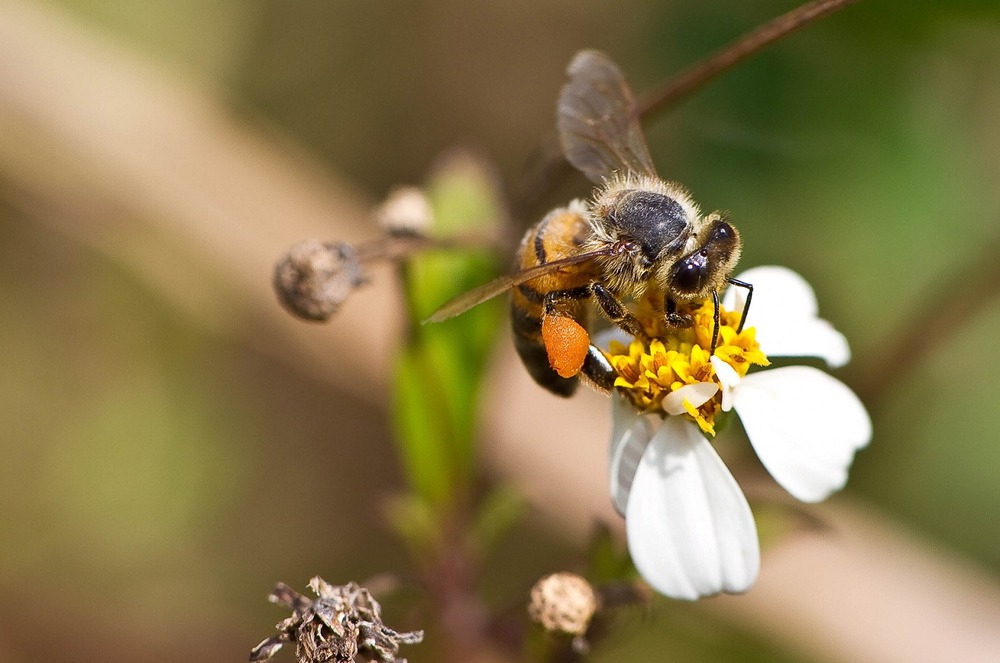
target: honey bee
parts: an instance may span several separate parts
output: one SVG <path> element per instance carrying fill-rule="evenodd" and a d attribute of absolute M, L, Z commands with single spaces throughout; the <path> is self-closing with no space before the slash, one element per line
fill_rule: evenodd
<path fill-rule="evenodd" d="M 514 345 L 534 381 L 557 395 L 569 396 L 577 389 L 581 374 L 606 391 L 613 386 L 614 372 L 604 355 L 590 344 L 588 329 L 592 301 L 609 321 L 634 337 L 647 338 L 650 333 L 622 300 L 652 302 L 666 329 L 691 326 L 683 305 L 713 298 L 715 305 L 714 340 L 719 334 L 719 290 L 729 282 L 752 290 L 749 285 L 730 278 L 742 250 L 740 235 L 725 213 L 716 211 L 703 216 L 685 188 L 658 177 L 644 139 L 634 98 L 619 68 L 602 52 L 587 49 L 575 55 L 568 68 L 569 81 L 560 92 L 557 108 L 557 129 L 565 159 L 597 185 L 592 198 L 552 210 L 525 234 L 517 253 L 514 272 L 457 297 L 432 314 L 430 321 L 445 320 L 505 291 L 512 290 L 510 309 Z"/>

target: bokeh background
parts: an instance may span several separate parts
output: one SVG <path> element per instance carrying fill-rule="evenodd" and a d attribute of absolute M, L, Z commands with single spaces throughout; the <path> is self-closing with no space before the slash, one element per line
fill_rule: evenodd
<path fill-rule="evenodd" d="M 287 246 L 303 237 L 356 240 L 374 236 L 369 210 L 396 183 L 421 183 L 443 152 L 461 145 L 485 157 L 509 190 L 554 121 L 554 100 L 574 51 L 601 47 L 621 64 L 636 91 L 644 91 L 794 4 L 774 1 L 351 2 L 331 0 L 47 0 L 1 0 L 0 5 L 0 545 L 0 659 L 7 661 L 239 661 L 286 615 L 265 600 L 278 579 L 301 588 L 314 573 L 338 583 L 408 567 L 406 552 L 382 522 L 383 501 L 404 487 L 387 420 L 389 367 L 403 322 L 395 275 L 386 269 L 327 326 L 304 325 L 283 313 L 269 290 L 271 264 Z M 917 652 L 932 656 L 932 642 L 995 657 L 1000 625 L 1000 436 L 997 271 L 1000 213 L 1000 4 L 986 0 L 943 3 L 866 0 L 773 46 L 646 124 L 652 153 L 663 175 L 685 183 L 704 207 L 730 209 L 746 241 L 743 265 L 778 263 L 797 269 L 817 287 L 822 313 L 851 339 L 856 361 L 837 375 L 857 389 L 872 409 L 876 438 L 856 460 L 849 489 L 833 503 L 862 532 L 854 555 L 824 557 L 823 542 L 766 557 L 762 583 L 747 596 L 665 609 L 669 620 L 637 613 L 593 653 L 595 661 L 634 655 L 641 660 L 917 660 L 899 627 L 938 621 L 939 630 L 916 631 Z M 534 502 L 516 538 L 493 551 L 485 583 L 495 605 L 517 605 L 535 577 L 576 560 L 595 511 L 607 507 L 601 468 L 608 414 L 597 395 L 562 402 L 532 387 L 504 342 L 493 361 L 483 439 L 484 476 L 519 487 Z M 580 177 L 567 180 L 532 212 L 588 190 Z M 842 620 L 865 604 L 885 607 L 865 632 Z M 386 618 L 390 626 L 419 627 L 405 597 Z M 887 578 L 905 593 L 873 596 L 863 578 Z M 410 661 L 433 660 L 433 649 L 411 648 Z M 789 572 L 794 592 L 775 581 Z"/>

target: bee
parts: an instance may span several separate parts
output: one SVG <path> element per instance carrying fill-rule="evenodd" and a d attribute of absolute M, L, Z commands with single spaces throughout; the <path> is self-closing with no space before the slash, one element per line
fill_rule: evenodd
<path fill-rule="evenodd" d="M 613 386 L 614 372 L 604 355 L 590 344 L 588 329 L 592 302 L 609 321 L 634 337 L 648 338 L 649 332 L 622 300 L 652 302 L 666 329 L 682 328 L 693 324 L 683 305 L 712 298 L 715 304 L 713 348 L 719 332 L 719 290 L 728 283 L 751 289 L 750 285 L 730 278 L 742 250 L 740 235 L 725 213 L 717 211 L 703 216 L 684 186 L 659 178 L 644 140 L 635 99 L 618 66 L 600 51 L 586 50 L 575 55 L 568 68 L 569 82 L 562 88 L 557 105 L 557 128 L 562 149 L 567 161 L 597 185 L 592 198 L 552 210 L 524 235 L 516 256 L 514 272 L 457 297 L 432 314 L 430 321 L 444 320 L 511 289 L 511 323 L 515 347 L 530 375 L 539 385 L 560 396 L 573 395 L 582 375 L 606 391 Z"/>

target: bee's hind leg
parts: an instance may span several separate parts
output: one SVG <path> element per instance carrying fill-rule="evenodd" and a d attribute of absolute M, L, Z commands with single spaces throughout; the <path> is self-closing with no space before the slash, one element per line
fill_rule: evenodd
<path fill-rule="evenodd" d="M 613 389 L 615 380 L 617 373 L 601 350 L 593 345 L 591 345 L 585 358 L 581 372 L 590 384 L 602 391 L 609 392 Z"/>

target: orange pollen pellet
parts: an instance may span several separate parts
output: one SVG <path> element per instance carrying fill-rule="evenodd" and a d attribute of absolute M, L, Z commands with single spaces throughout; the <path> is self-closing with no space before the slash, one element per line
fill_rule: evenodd
<path fill-rule="evenodd" d="M 545 315 L 542 322 L 542 337 L 547 353 L 551 367 L 563 378 L 568 378 L 574 376 L 580 372 L 589 349 L 590 341 L 589 334 L 580 324 L 570 317 L 557 315 Z"/>

